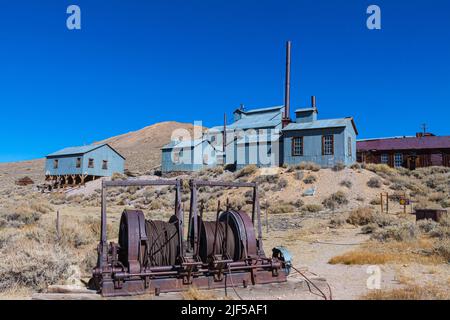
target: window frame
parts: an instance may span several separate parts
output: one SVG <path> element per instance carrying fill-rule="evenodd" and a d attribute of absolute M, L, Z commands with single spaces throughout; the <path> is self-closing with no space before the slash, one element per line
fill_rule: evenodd
<path fill-rule="evenodd" d="M 293 137 L 292 140 L 292 148 L 291 153 L 292 151 L 292 156 L 303 156 L 304 154 L 304 137 L 302 136 L 300 137 Z M 297 143 L 299 140 L 300 144 L 299 152 L 297 152 L 298 148 L 296 147 L 298 147 Z"/>
<path fill-rule="evenodd" d="M 385 153 L 382 153 L 380 156 L 380 163 L 383 164 L 387 164 L 385 165 L 389 164 L 389 154 Z M 385 160 L 383 159 L 385 156 Z"/>
<path fill-rule="evenodd" d="M 94 158 L 89 158 L 88 161 L 88 168 L 95 168 L 95 165 Z"/>
<path fill-rule="evenodd" d="M 53 162 L 53 169 L 58 169 L 59 167 L 59 159 L 54 159 Z"/>
<path fill-rule="evenodd" d="M 76 169 L 81 168 L 81 157 L 77 157 L 76 160 L 76 166 L 74 167 L 78 168 Z"/>
<path fill-rule="evenodd" d="M 108 160 L 103 160 L 102 163 L 102 170 L 108 170 Z"/>
<path fill-rule="evenodd" d="M 403 166 L 403 162 L 404 158 L 402 153 L 395 153 L 394 156 L 394 167 L 397 168 L 401 167 Z M 397 160 L 398 162 L 397 156 L 400 156 L 400 165 L 397 165 Z"/>
<path fill-rule="evenodd" d="M 334 155 L 334 135 L 332 134 L 328 134 L 326 135 L 322 135 L 322 155 Z M 327 148 L 326 144 L 327 142 L 327 138 L 331 138 L 331 148 L 329 152 L 327 152 Z"/>

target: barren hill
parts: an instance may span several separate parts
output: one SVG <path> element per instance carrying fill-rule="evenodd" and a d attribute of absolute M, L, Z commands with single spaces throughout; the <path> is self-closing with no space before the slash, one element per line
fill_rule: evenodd
<path fill-rule="evenodd" d="M 201 134 L 201 130 L 197 130 L 194 137 L 194 128 L 193 124 L 174 122 L 163 122 L 148 126 L 142 129 L 106 139 L 95 143 L 107 143 L 120 152 L 126 159 L 125 167 L 133 172 L 144 173 L 160 165 L 161 155 L 161 147 L 170 142 L 172 136 L 185 139 L 193 137 L 197 138 Z M 8 186 L 16 180 L 25 176 L 29 176 L 38 183 L 43 181 L 44 177 L 44 159 L 33 160 L 10 163 L 0 163 L 0 177 Z"/>
<path fill-rule="evenodd" d="M 171 137 L 181 137 L 187 139 L 192 137 L 197 138 L 201 135 L 201 129 L 196 131 L 194 136 L 194 128 L 193 124 L 175 122 L 163 122 L 148 126 L 142 129 L 117 136 L 98 142 L 96 143 L 107 143 L 120 152 L 126 159 L 126 168 L 134 172 L 144 173 L 149 170 L 160 165 L 161 157 L 161 152 L 160 148 L 171 141 Z"/>

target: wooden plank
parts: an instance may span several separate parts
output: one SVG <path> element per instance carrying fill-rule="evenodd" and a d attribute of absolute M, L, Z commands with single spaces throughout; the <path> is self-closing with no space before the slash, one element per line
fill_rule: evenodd
<path fill-rule="evenodd" d="M 99 300 L 103 299 L 100 295 L 87 293 L 38 293 L 32 295 L 32 300 Z"/>

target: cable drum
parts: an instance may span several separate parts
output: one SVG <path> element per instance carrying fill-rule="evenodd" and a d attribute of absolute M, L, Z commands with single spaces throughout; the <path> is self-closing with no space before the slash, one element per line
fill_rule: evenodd
<path fill-rule="evenodd" d="M 222 213 L 219 217 L 219 221 L 217 225 L 217 235 L 214 247 L 214 241 L 216 229 L 216 221 L 205 221 L 198 217 L 199 243 L 199 248 L 198 253 L 202 261 L 207 262 L 208 257 L 214 254 L 219 254 L 224 255 L 226 247 L 226 252 L 233 261 L 239 261 L 244 259 L 248 256 L 252 256 L 256 255 L 256 240 L 253 225 L 250 219 L 246 213 L 231 210 Z M 191 224 L 191 245 L 194 246 L 193 233 L 193 221 Z M 228 237 L 226 235 L 228 231 Z"/>
<path fill-rule="evenodd" d="M 217 232 L 215 244 L 214 243 L 214 239 L 216 232 L 216 221 L 200 221 L 199 236 L 200 243 L 199 246 L 199 255 L 202 261 L 207 262 L 208 257 L 214 254 L 217 255 L 223 255 L 227 254 L 229 257 L 233 258 L 235 254 L 236 248 L 236 243 L 234 234 L 230 226 L 227 231 L 226 222 L 221 222 L 217 223 Z"/>
<path fill-rule="evenodd" d="M 146 232 L 148 238 L 146 256 L 144 260 L 145 262 L 145 266 L 167 266 L 174 265 L 179 254 L 178 233 L 177 223 L 171 223 L 155 220 L 146 220 Z"/>

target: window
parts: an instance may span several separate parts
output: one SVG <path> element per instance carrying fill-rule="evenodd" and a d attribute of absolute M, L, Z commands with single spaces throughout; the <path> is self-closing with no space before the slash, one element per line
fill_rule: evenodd
<path fill-rule="evenodd" d="M 272 148 L 271 144 L 268 144 L 267 149 L 267 156 L 269 156 L 270 157 L 272 153 Z"/>
<path fill-rule="evenodd" d="M 325 155 L 333 155 L 334 153 L 334 139 L 333 135 L 326 135 L 322 136 L 322 154 Z"/>
<path fill-rule="evenodd" d="M 88 161 L 88 168 L 94 168 L 94 159 L 90 158 Z"/>
<path fill-rule="evenodd" d="M 384 164 L 388 164 L 389 160 L 389 155 L 387 154 L 381 154 L 381 163 Z"/>
<path fill-rule="evenodd" d="M 352 141 L 351 137 L 348 137 L 348 156 L 351 157 L 352 157 Z"/>
<path fill-rule="evenodd" d="M 394 166 L 397 167 L 401 167 L 403 164 L 403 155 L 400 153 L 396 153 L 394 156 Z"/>
<path fill-rule="evenodd" d="M 103 170 L 107 170 L 108 168 L 108 161 L 107 160 L 103 160 L 102 164 L 102 168 Z"/>
<path fill-rule="evenodd" d="M 56 158 L 53 162 L 53 167 L 54 169 L 58 169 L 59 160 L 57 159 Z"/>
<path fill-rule="evenodd" d="M 76 168 L 80 168 L 81 166 L 81 158 L 77 158 L 76 161 Z"/>
<path fill-rule="evenodd" d="M 303 137 L 296 137 L 292 139 L 292 155 L 295 156 L 303 156 Z"/>
<path fill-rule="evenodd" d="M 216 141 L 216 136 L 212 135 L 214 136 L 211 136 L 210 142 L 213 143 Z"/>

